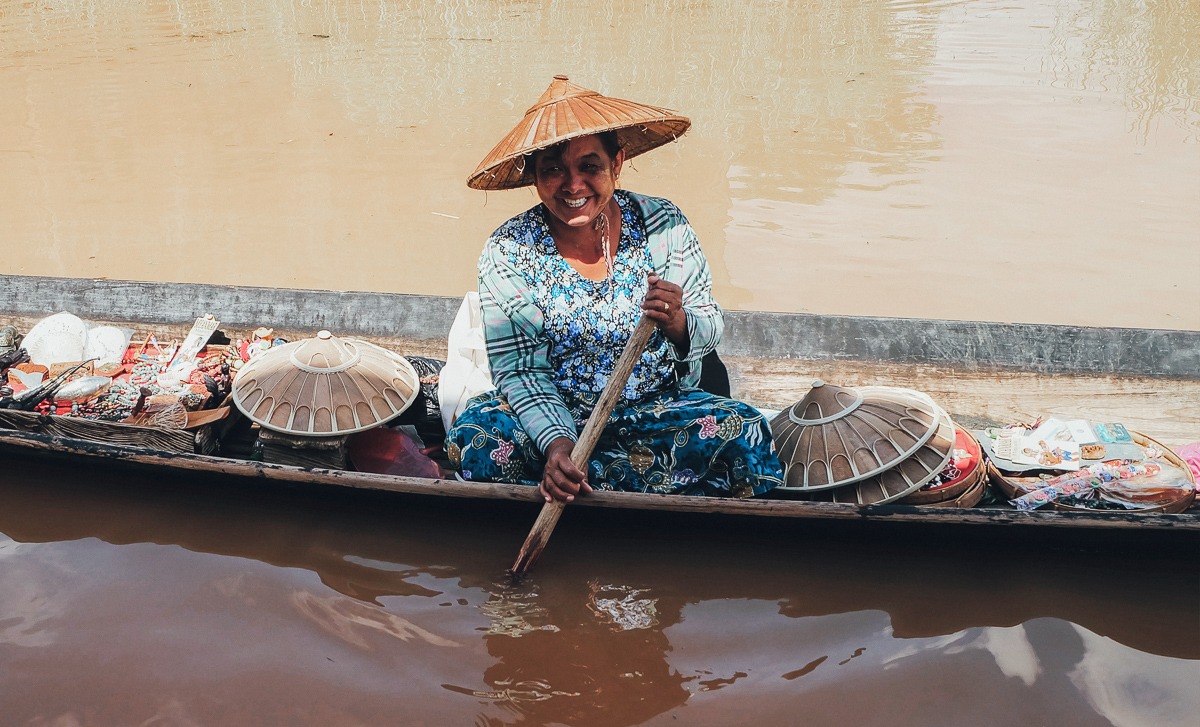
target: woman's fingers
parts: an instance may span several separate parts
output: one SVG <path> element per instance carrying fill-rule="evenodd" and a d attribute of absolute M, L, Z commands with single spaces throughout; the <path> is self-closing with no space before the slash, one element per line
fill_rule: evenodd
<path fill-rule="evenodd" d="M 649 284 L 646 297 L 642 307 L 649 317 L 658 322 L 667 323 L 675 319 L 682 314 L 683 292 L 679 286 L 662 279 L 652 273 L 648 277 Z"/>
<path fill-rule="evenodd" d="M 591 489 L 586 480 L 586 475 L 571 461 L 567 450 L 559 447 L 554 447 L 548 452 L 546 465 L 540 489 L 544 497 L 569 502 L 573 500 L 576 495 L 589 493 Z"/>
<path fill-rule="evenodd" d="M 591 487 L 585 482 L 574 481 L 559 472 L 547 472 L 539 488 L 544 497 L 548 500 L 553 499 L 568 502 L 572 502 L 577 495 L 592 492 Z"/>
<path fill-rule="evenodd" d="M 648 291 L 642 306 L 643 314 L 656 324 L 680 351 L 686 351 L 688 347 L 687 319 L 683 307 L 683 288 L 652 273 L 648 277 Z"/>

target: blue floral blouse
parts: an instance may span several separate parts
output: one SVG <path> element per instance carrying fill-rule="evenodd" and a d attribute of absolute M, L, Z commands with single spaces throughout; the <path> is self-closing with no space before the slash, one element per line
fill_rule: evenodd
<path fill-rule="evenodd" d="M 694 389 L 699 377 L 699 360 L 718 345 L 723 324 L 721 312 L 711 295 L 711 275 L 694 233 L 679 209 L 668 201 L 619 190 L 614 194 L 622 214 L 621 234 L 611 276 L 600 282 L 584 278 L 559 254 L 548 227 L 544 205 L 539 205 L 507 221 L 490 238 L 480 258 L 480 297 L 493 380 L 513 408 L 523 428 L 542 451 L 558 435 L 573 439 L 597 400 L 639 318 L 650 271 L 683 287 L 690 346 L 682 358 L 662 332 L 656 330 L 623 392 L 618 407 L 641 401 L 671 388 Z M 686 361 L 686 375 L 677 379 L 675 361 Z"/>

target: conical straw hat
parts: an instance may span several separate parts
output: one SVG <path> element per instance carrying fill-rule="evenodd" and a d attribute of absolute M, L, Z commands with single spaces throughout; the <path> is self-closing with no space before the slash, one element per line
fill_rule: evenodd
<path fill-rule="evenodd" d="M 813 492 L 858 482 L 880 474 L 912 456 L 944 426 L 939 408 L 927 395 L 914 390 L 890 387 L 841 388 L 817 380 L 803 400 L 773 418 L 770 425 L 784 473 L 783 491 Z M 952 445 L 953 428 L 949 434 Z"/>
<path fill-rule="evenodd" d="M 316 337 L 278 346 L 256 356 L 239 371 L 232 385 L 232 396 L 235 404 L 248 418 L 271 430 L 301 436 L 334 436 L 365 430 L 379 425 L 399 415 L 415 400 L 418 389 L 418 376 L 410 363 L 399 355 L 368 342 L 332 336 L 328 331 L 320 331 Z"/>
<path fill-rule="evenodd" d="M 810 494 L 808 500 L 863 505 L 886 504 L 900 499 L 918 490 L 941 473 L 949 462 L 954 449 L 955 425 L 947 413 L 935 404 L 937 424 L 933 435 L 908 457 L 876 475 L 839 487 L 821 490 Z M 861 391 L 868 397 L 873 387 L 864 387 Z"/>
<path fill-rule="evenodd" d="M 689 119 L 670 110 L 605 96 L 569 82 L 567 76 L 557 75 L 538 101 L 515 127 L 485 158 L 467 180 L 468 187 L 483 190 L 497 190 L 517 188 L 534 183 L 533 170 L 525 162 L 524 155 L 576 137 L 607 131 L 617 131 L 621 146 L 627 159 L 677 139 L 687 131 L 691 124 Z"/>

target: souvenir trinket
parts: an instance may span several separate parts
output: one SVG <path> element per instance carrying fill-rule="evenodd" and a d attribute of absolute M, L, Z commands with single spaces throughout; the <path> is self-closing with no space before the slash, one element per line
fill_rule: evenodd
<path fill-rule="evenodd" d="M 108 363 L 97 363 L 94 367 L 94 373 L 99 376 L 116 377 L 124 372 L 124 366 L 120 363 L 106 362 Z"/>
<path fill-rule="evenodd" d="M 107 389 L 113 383 L 110 378 L 103 376 L 88 376 L 73 380 L 65 384 L 56 391 L 52 399 L 57 402 L 83 402 L 95 397 Z"/>
<path fill-rule="evenodd" d="M 19 364 L 27 363 L 29 360 L 28 352 L 22 348 L 14 348 L 0 354 L 0 371 L 5 371 L 10 368 Z"/>
<path fill-rule="evenodd" d="M 86 364 L 92 363 L 89 360 L 79 364 L 74 368 L 66 370 L 57 376 L 36 386 L 30 388 L 12 397 L 6 408 L 31 411 L 43 401 L 52 397 L 59 387 L 63 385 L 73 373 Z"/>
<path fill-rule="evenodd" d="M 94 375 L 94 360 L 81 362 L 77 361 L 52 364 L 48 368 L 48 377 L 53 378 L 68 370 L 74 371 L 68 380 Z"/>
<path fill-rule="evenodd" d="M 23 346 L 29 353 L 32 362 L 48 366 L 57 363 L 83 360 L 87 336 L 87 325 L 75 315 L 63 312 L 47 317 L 36 323 L 23 340 Z"/>
<path fill-rule="evenodd" d="M 20 337 L 16 328 L 11 325 L 0 326 L 0 355 L 16 350 L 20 342 Z"/>
<path fill-rule="evenodd" d="M 97 326 L 88 330 L 87 334 L 84 354 L 84 358 L 93 358 L 102 363 L 120 363 L 128 348 L 129 341 L 132 335 L 132 330 L 109 326 Z"/>
<path fill-rule="evenodd" d="M 1015 509 L 1024 511 L 1032 510 L 1057 500 L 1090 492 L 1108 483 L 1130 478 L 1157 474 L 1162 468 L 1155 463 L 1133 464 L 1125 459 L 1119 465 L 1107 463 L 1095 465 L 1070 476 L 1055 478 L 1048 484 L 1011 501 Z"/>
<path fill-rule="evenodd" d="M 24 389 L 33 387 L 39 385 L 46 377 L 47 368 L 38 366 L 26 364 L 22 364 L 13 367 L 6 372 L 10 375 L 10 383 L 17 383 Z M 35 370 L 27 370 L 24 366 L 29 366 Z"/>

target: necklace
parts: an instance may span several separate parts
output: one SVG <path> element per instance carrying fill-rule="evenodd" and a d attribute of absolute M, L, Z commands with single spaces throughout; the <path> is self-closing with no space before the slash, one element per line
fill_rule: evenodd
<path fill-rule="evenodd" d="M 605 213 L 601 212 L 597 217 L 595 223 L 595 229 L 600 232 L 598 244 L 602 247 L 601 251 L 606 265 L 606 278 L 611 280 L 613 276 L 614 265 L 609 232 L 608 220 Z"/>

